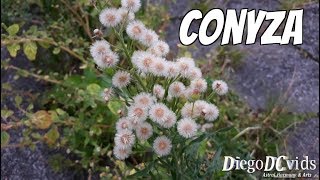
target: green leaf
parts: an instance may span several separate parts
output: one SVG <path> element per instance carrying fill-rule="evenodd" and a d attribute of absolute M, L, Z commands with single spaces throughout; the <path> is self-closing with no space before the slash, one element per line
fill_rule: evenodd
<path fill-rule="evenodd" d="M 101 91 L 101 87 L 97 84 L 93 84 L 95 83 L 91 84 L 87 86 L 87 90 L 90 95 L 95 95 L 93 96 L 99 95 Z"/>
<path fill-rule="evenodd" d="M 220 129 L 216 131 L 216 133 L 220 133 L 230 131 L 228 130 L 234 129 L 234 126 L 227 126 L 229 127 L 225 127 Z"/>
<path fill-rule="evenodd" d="M 49 128 L 52 123 L 53 119 L 52 121 L 51 113 L 50 115 L 47 111 L 41 110 L 39 111 L 38 111 L 32 115 L 31 120 L 32 123 L 36 128 L 41 129 L 45 129 Z"/>
<path fill-rule="evenodd" d="M 18 44 L 12 44 L 7 46 L 7 50 L 8 50 L 11 57 L 16 57 L 18 50 L 20 50 L 20 45 Z"/>
<path fill-rule="evenodd" d="M 55 47 L 57 48 L 54 48 L 53 53 L 54 54 L 59 54 L 61 50 L 59 47 Z"/>
<path fill-rule="evenodd" d="M 1 84 L 3 89 L 6 90 L 7 90 L 11 91 L 12 89 L 11 84 L 7 83 L 3 83 Z"/>
<path fill-rule="evenodd" d="M 11 110 L 2 109 L 1 112 L 1 117 L 5 120 L 9 117 L 15 113 Z"/>
<path fill-rule="evenodd" d="M 220 159 L 222 151 L 222 149 L 220 146 L 216 151 L 214 157 L 207 170 L 206 174 L 211 174 L 209 175 L 206 176 L 212 176 L 210 175 L 215 171 L 220 171 Z"/>
<path fill-rule="evenodd" d="M 1 147 L 8 145 L 10 139 L 10 135 L 6 132 L 5 131 L 1 131 Z"/>
<path fill-rule="evenodd" d="M 21 106 L 20 105 L 22 102 L 22 97 L 17 95 L 15 98 L 15 102 L 17 106 Z"/>
<path fill-rule="evenodd" d="M 27 108 L 25 109 L 29 111 L 33 109 L 34 105 L 33 107 L 33 104 L 29 104 Z"/>
<path fill-rule="evenodd" d="M 153 162 L 151 162 L 148 166 L 143 169 L 138 171 L 134 174 L 128 176 L 128 178 L 136 178 L 140 177 L 140 178 L 145 176 L 148 175 L 148 174 L 152 169 L 154 166 L 155 161 Z"/>
<path fill-rule="evenodd" d="M 57 141 L 60 136 L 59 131 L 58 133 L 58 128 L 55 126 L 53 126 L 45 135 L 44 137 L 45 141 L 48 145 L 52 145 Z"/>
<path fill-rule="evenodd" d="M 43 136 L 39 133 L 32 133 L 31 136 L 36 139 L 38 139 L 36 140 L 42 139 Z"/>
<path fill-rule="evenodd" d="M 59 115 L 63 116 L 67 114 L 65 111 L 59 108 L 57 108 L 56 111 Z"/>
<path fill-rule="evenodd" d="M 197 153 L 198 157 L 202 158 L 203 157 L 204 157 L 206 150 L 207 141 L 202 141 L 199 145 L 198 152 Z"/>
<path fill-rule="evenodd" d="M 100 135 L 102 134 L 102 129 L 97 126 L 92 126 L 94 127 L 91 127 L 90 131 L 91 131 L 95 134 L 99 136 Z"/>
<path fill-rule="evenodd" d="M 50 44 L 46 42 L 38 42 L 39 45 L 44 48 L 47 49 L 50 47 Z"/>
<path fill-rule="evenodd" d="M 23 46 L 23 50 L 25 54 L 29 60 L 35 60 L 37 52 L 37 47 L 36 43 L 32 42 L 26 42 Z"/>
<path fill-rule="evenodd" d="M 124 104 L 118 101 L 109 101 L 107 107 L 108 105 L 108 107 L 113 114 L 117 115 L 119 110 L 122 108 L 123 105 Z"/>
<path fill-rule="evenodd" d="M 12 36 L 16 34 L 19 30 L 19 25 L 18 24 L 14 24 L 10 26 L 5 30 L 10 34 L 8 35 L 11 35 Z"/>

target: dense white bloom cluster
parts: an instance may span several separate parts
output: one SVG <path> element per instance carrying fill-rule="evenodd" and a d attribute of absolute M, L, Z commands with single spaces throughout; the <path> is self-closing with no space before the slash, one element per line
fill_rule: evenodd
<path fill-rule="evenodd" d="M 102 41 L 97 41 L 90 47 L 90 51 L 93 58 L 96 64 L 101 68 L 113 67 L 118 63 L 119 59 L 119 58 L 118 54 L 117 54 L 110 49 L 110 46 L 108 42 L 104 40 L 100 40 Z"/>
<path fill-rule="evenodd" d="M 140 0 L 121 0 L 121 7 L 117 9 L 115 8 L 106 8 L 100 14 L 99 18 L 102 25 L 111 28 L 123 27 L 128 37 L 131 39 L 131 43 L 139 43 L 139 47 L 143 47 L 144 51 L 140 50 L 125 53 L 124 61 L 130 61 L 130 63 L 126 63 L 128 67 L 118 67 L 119 55 L 111 49 L 111 45 L 106 40 L 98 40 L 92 44 L 90 51 L 95 63 L 101 68 L 112 68 L 117 69 L 112 78 L 112 88 L 105 90 L 103 96 L 105 100 L 109 100 L 113 94 L 112 89 L 118 93 L 128 93 L 122 97 L 128 99 L 127 104 L 127 110 L 116 123 L 115 147 L 113 151 L 116 158 L 122 160 L 128 157 L 133 151 L 134 146 L 136 142 L 147 141 L 153 145 L 154 152 L 159 156 L 165 156 L 170 154 L 172 148 L 175 148 L 174 140 L 171 133 L 175 133 L 185 138 L 192 138 L 202 131 L 199 131 L 200 123 L 206 120 L 206 126 L 202 128 L 209 127 L 211 123 L 219 117 L 219 109 L 213 104 L 199 98 L 208 91 L 208 82 L 202 77 L 202 73 L 192 58 L 182 57 L 170 62 L 165 58 L 169 51 L 169 45 L 160 39 L 156 32 L 148 28 L 140 21 L 136 19 L 134 13 L 138 11 L 141 6 Z M 217 80 L 212 83 L 211 94 L 223 95 L 228 92 L 228 86 L 223 80 Z M 121 38 L 123 45 L 125 42 Z"/>

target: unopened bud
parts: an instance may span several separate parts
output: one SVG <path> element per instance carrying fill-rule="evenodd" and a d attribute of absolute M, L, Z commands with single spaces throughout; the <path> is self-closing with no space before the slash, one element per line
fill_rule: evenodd
<path fill-rule="evenodd" d="M 118 110 L 117 113 L 118 113 L 120 117 L 124 116 L 124 114 L 123 110 Z"/>
<path fill-rule="evenodd" d="M 205 116 L 205 115 L 207 111 L 206 109 L 202 109 L 201 114 L 201 116 Z"/>
<path fill-rule="evenodd" d="M 112 151 L 108 151 L 107 155 L 110 157 L 111 157 L 112 153 Z"/>
<path fill-rule="evenodd" d="M 97 147 L 96 150 L 98 152 L 102 151 L 101 150 L 101 147 Z"/>
<path fill-rule="evenodd" d="M 93 136 L 94 135 L 94 131 L 92 130 L 90 130 L 89 133 L 90 136 Z"/>
<path fill-rule="evenodd" d="M 93 33 L 94 31 L 94 34 L 97 34 L 99 31 L 99 29 L 94 29 Z"/>
<path fill-rule="evenodd" d="M 101 172 L 99 176 L 101 177 L 105 177 L 107 174 L 104 172 L 102 172 L 102 174 Z"/>
<path fill-rule="evenodd" d="M 104 167 L 106 168 L 106 172 L 109 172 L 110 171 L 110 167 L 108 166 Z"/>
<path fill-rule="evenodd" d="M 94 32 L 95 37 L 102 37 L 103 35 L 102 31 L 99 29 L 94 29 L 93 34 Z"/>

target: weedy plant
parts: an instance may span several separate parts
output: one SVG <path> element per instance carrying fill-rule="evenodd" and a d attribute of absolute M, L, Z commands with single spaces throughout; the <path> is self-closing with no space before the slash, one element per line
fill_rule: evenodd
<path fill-rule="evenodd" d="M 137 171 L 136 175 L 156 174 L 162 176 L 178 179 L 188 179 L 199 176 L 199 172 L 194 172 L 190 165 L 192 161 L 188 153 L 190 148 L 205 137 L 211 135 L 199 129 L 210 128 L 219 115 L 219 111 L 212 98 L 216 95 L 224 96 L 228 91 L 228 85 L 223 80 L 215 80 L 212 84 L 208 85 L 207 81 L 202 77 L 202 73 L 192 58 L 182 57 L 172 61 L 165 58 L 169 51 L 169 47 L 167 43 L 159 38 L 155 31 L 147 27 L 139 20 L 134 17 L 134 13 L 138 11 L 141 5 L 140 0 L 122 0 L 120 8 L 109 7 L 101 11 L 99 18 L 100 22 L 108 29 L 112 30 L 122 47 L 116 47 L 104 39 L 102 31 L 98 29 L 94 31 L 97 37 L 90 49 L 93 60 L 102 72 L 113 71 L 112 86 L 105 89 L 102 94 L 102 98 L 107 101 L 116 100 L 124 102 L 126 108 L 120 111 L 121 117 L 116 124 L 113 154 L 119 160 L 130 158 L 135 162 L 149 163 L 147 167 L 141 172 Z M 158 167 L 164 172 L 159 174 Z M 209 171 L 205 173 L 213 173 Z"/>

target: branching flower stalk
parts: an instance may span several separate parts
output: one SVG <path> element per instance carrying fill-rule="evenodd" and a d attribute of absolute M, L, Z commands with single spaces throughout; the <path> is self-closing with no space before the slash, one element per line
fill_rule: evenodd
<path fill-rule="evenodd" d="M 115 35 L 121 47 L 112 45 L 102 37 L 94 42 L 90 49 L 91 54 L 96 65 L 102 70 L 110 68 L 117 70 L 112 77 L 112 87 L 107 88 L 103 93 L 103 99 L 108 101 L 115 98 L 125 99 L 127 107 L 126 111 L 116 124 L 116 132 L 114 140 L 115 145 L 113 151 L 114 156 L 120 160 L 124 160 L 130 156 L 138 155 L 141 149 L 147 152 L 152 148 L 153 154 L 153 164 L 165 168 L 175 179 L 184 179 L 185 163 L 184 151 L 190 144 L 195 139 L 203 133 L 206 133 L 204 129 L 208 128 L 219 117 L 219 110 L 215 105 L 204 100 L 205 98 L 204 94 L 209 93 L 211 98 L 213 94 L 222 95 L 228 93 L 228 85 L 223 81 L 217 80 L 212 83 L 211 88 L 208 88 L 208 83 L 202 76 L 202 72 L 195 64 L 193 58 L 181 57 L 171 62 L 165 58 L 169 51 L 169 45 L 160 39 L 156 32 L 148 28 L 139 20 L 135 19 L 134 13 L 138 11 L 141 5 L 140 0 L 122 0 L 120 8 L 109 7 L 101 11 L 99 18 L 101 24 L 112 31 Z M 101 34 L 100 30 L 95 30 L 95 34 Z"/>

